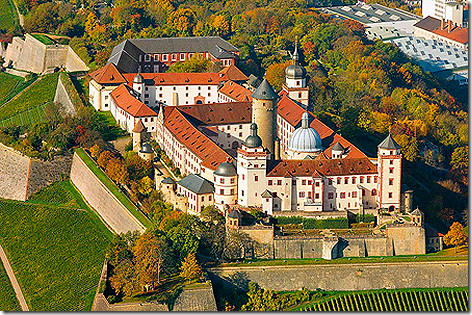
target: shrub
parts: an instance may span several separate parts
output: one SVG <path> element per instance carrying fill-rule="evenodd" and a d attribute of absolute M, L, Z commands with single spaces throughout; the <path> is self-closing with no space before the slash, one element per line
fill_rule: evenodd
<path fill-rule="evenodd" d="M 366 214 L 362 215 L 360 214 L 356 216 L 356 222 L 358 223 L 362 222 L 366 223 L 370 223 L 375 222 L 375 216 L 371 214 Z"/>
<path fill-rule="evenodd" d="M 294 217 L 277 217 L 276 219 L 278 225 L 291 225 L 303 223 L 303 229 L 343 229 L 348 228 L 348 218 L 331 218 L 319 220 L 310 218 Z"/>

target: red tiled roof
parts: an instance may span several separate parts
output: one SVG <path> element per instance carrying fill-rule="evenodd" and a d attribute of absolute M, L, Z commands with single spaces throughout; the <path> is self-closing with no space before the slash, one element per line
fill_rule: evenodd
<path fill-rule="evenodd" d="M 253 92 L 240 85 L 235 82 L 231 81 L 227 81 L 219 90 L 218 92 L 223 94 L 237 101 L 241 102 L 252 101 L 252 94 Z"/>
<path fill-rule="evenodd" d="M 202 166 L 206 167 L 215 171 L 219 164 L 226 161 L 230 156 L 222 149 L 205 135 L 186 118 L 183 113 L 178 110 L 177 107 L 167 107 L 164 113 L 164 126 L 172 133 L 175 138 L 194 154 L 202 160 Z"/>
<path fill-rule="evenodd" d="M 125 111 L 129 114 L 134 117 L 157 116 L 157 113 L 150 108 L 146 105 L 134 97 L 131 93 L 131 89 L 124 84 L 122 84 L 112 92 L 110 94 L 116 105 Z"/>
<path fill-rule="evenodd" d="M 219 73 L 140 73 L 148 85 L 218 85 L 222 80 Z M 131 86 L 136 73 L 127 73 L 123 75 L 130 86 Z"/>
<path fill-rule="evenodd" d="M 444 29 L 436 29 L 432 31 L 434 33 L 462 44 L 467 44 L 468 42 L 468 28 L 456 27 L 455 27 L 449 32 L 447 31 L 447 27 Z"/>
<path fill-rule="evenodd" d="M 367 157 L 364 153 L 340 135 L 336 133 L 335 132 L 333 139 L 330 146 L 323 152 L 327 157 L 331 157 L 332 155 L 332 148 L 339 140 L 339 142 L 344 148 L 346 153 L 347 152 L 348 153 L 346 157 L 349 158 L 363 158 Z M 316 158 L 319 159 L 321 155 Z"/>
<path fill-rule="evenodd" d="M 97 83 L 102 84 L 117 84 L 126 83 L 126 80 L 117 68 L 113 63 L 108 63 L 108 64 L 90 74 L 90 75 Z"/>
<path fill-rule="evenodd" d="M 235 66 L 231 65 L 221 70 L 219 73 L 223 75 L 222 78 L 223 80 L 242 81 L 247 81 L 249 78 L 239 69 Z"/>
<path fill-rule="evenodd" d="M 267 176 L 272 177 L 281 177 L 289 174 L 292 176 L 309 176 L 313 177 L 326 176 L 340 176 L 366 174 L 373 174 L 377 173 L 377 166 L 372 163 L 368 158 L 353 158 L 349 159 L 304 160 L 288 160 L 274 161 L 269 165 L 270 169 L 268 172 Z"/>
<path fill-rule="evenodd" d="M 207 125 L 236 124 L 251 123 L 252 119 L 252 106 L 251 102 L 232 102 L 228 103 L 216 103 L 208 104 L 190 105 L 176 106 L 179 110 Z"/>

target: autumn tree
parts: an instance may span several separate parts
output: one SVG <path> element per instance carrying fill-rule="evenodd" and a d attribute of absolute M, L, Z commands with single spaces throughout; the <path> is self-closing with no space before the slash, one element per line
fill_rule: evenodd
<path fill-rule="evenodd" d="M 135 266 L 131 260 L 127 259 L 118 264 L 113 270 L 113 274 L 110 278 L 110 282 L 111 286 L 117 293 L 121 293 L 127 296 L 131 296 L 135 294 L 140 292 L 140 286 L 138 281 Z"/>
<path fill-rule="evenodd" d="M 450 229 L 443 239 L 445 245 L 449 246 L 453 246 L 455 247 L 455 251 L 457 254 L 457 247 L 466 243 L 467 241 L 467 234 L 466 234 L 463 226 L 459 222 L 455 222 L 451 225 Z"/>
<path fill-rule="evenodd" d="M 129 177 L 127 169 L 122 160 L 118 158 L 113 158 L 111 159 L 110 159 L 106 167 L 106 174 L 114 181 L 123 185 L 127 184 Z"/>
<path fill-rule="evenodd" d="M 276 91 L 280 91 L 282 87 L 282 85 L 285 81 L 285 70 L 288 66 L 292 64 L 292 61 L 286 61 L 282 63 L 274 63 L 272 64 L 267 68 L 266 77 L 269 82 L 274 88 Z"/>
<path fill-rule="evenodd" d="M 100 146 L 99 148 L 98 144 L 96 144 L 90 148 L 90 153 L 92 157 L 96 160 L 100 155 L 101 151 Z"/>
<path fill-rule="evenodd" d="M 136 269 L 139 281 L 144 286 L 148 286 L 152 289 L 164 279 L 162 277 L 170 273 L 171 265 L 172 261 L 169 246 L 165 239 L 152 234 L 149 232 L 143 234 L 137 241 L 134 249 L 134 253 L 136 264 Z"/>
<path fill-rule="evenodd" d="M 450 165 L 451 165 L 453 171 L 456 172 L 462 176 L 466 177 L 467 176 L 468 168 L 468 146 L 463 146 L 465 147 L 461 147 L 455 148 L 452 154 L 451 159 Z"/>
<path fill-rule="evenodd" d="M 196 53 L 190 58 L 182 62 L 178 62 L 170 66 L 166 72 L 173 73 L 197 73 L 208 72 L 212 66 L 212 62 L 198 53 Z"/>
<path fill-rule="evenodd" d="M 182 7 L 174 11 L 168 16 L 167 23 L 168 28 L 167 31 L 170 35 L 179 36 L 177 37 L 186 36 L 191 36 L 193 33 L 193 29 L 195 25 L 196 21 L 196 17 L 194 12 L 191 9 Z"/>
<path fill-rule="evenodd" d="M 109 151 L 105 150 L 100 155 L 97 161 L 98 165 L 103 169 L 106 169 L 106 167 L 108 164 L 110 160 L 114 158 L 113 154 Z"/>
<path fill-rule="evenodd" d="M 185 258 L 183 262 L 182 263 L 180 275 L 181 277 L 190 281 L 191 280 L 201 277 L 203 273 L 201 268 L 197 261 L 194 253 L 189 253 Z"/>
<path fill-rule="evenodd" d="M 147 177 L 144 177 L 140 180 L 138 189 L 141 194 L 147 196 L 153 191 L 154 187 L 154 182 L 150 177 L 146 176 Z"/>

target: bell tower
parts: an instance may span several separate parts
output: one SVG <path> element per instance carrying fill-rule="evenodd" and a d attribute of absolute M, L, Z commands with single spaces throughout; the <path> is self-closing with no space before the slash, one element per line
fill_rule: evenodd
<path fill-rule="evenodd" d="M 401 195 L 401 182 L 402 160 L 401 148 L 395 141 L 391 135 L 389 134 L 387 138 L 378 145 L 378 171 L 379 185 L 378 190 L 379 192 L 378 201 L 381 208 L 385 208 L 391 211 L 400 211 Z"/>
<path fill-rule="evenodd" d="M 285 92 L 287 93 L 289 98 L 307 106 L 309 102 L 309 89 L 307 86 L 306 69 L 299 64 L 299 57 L 298 46 L 296 42 L 294 51 L 292 55 L 292 65 L 286 68 L 285 72 L 286 76 L 285 82 L 282 87 Z"/>

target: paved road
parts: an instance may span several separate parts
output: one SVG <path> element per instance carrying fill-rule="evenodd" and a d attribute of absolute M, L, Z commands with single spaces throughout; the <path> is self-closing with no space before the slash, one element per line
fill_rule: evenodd
<path fill-rule="evenodd" d="M 16 295 L 20 305 L 22 311 L 29 311 L 29 310 L 28 306 L 24 297 L 20 286 L 17 280 L 14 272 L 9 262 L 5 252 L 1 246 L 0 244 L 0 257 L 11 283 Z"/>

